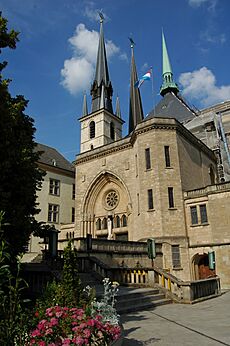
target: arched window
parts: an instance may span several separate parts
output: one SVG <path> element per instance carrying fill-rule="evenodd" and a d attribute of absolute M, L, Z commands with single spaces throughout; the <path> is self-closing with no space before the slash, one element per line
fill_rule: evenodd
<path fill-rule="evenodd" d="M 91 121 L 89 125 L 90 137 L 90 139 L 95 138 L 95 122 L 93 121 Z"/>
<path fill-rule="evenodd" d="M 107 218 L 104 217 L 102 221 L 102 229 L 107 229 Z"/>
<path fill-rule="evenodd" d="M 126 215 L 122 215 L 121 220 L 121 225 L 122 227 L 126 227 L 127 225 L 127 219 Z"/>
<path fill-rule="evenodd" d="M 120 217 L 117 215 L 114 220 L 115 222 L 115 228 L 119 228 L 120 226 Z"/>
<path fill-rule="evenodd" d="M 101 230 L 101 220 L 99 217 L 96 222 L 96 228 L 97 230 Z"/>
<path fill-rule="evenodd" d="M 115 131 L 114 124 L 112 121 L 110 124 L 110 137 L 113 141 L 115 138 Z"/>
<path fill-rule="evenodd" d="M 67 231 L 66 236 L 66 238 L 69 239 L 69 233 Z"/>

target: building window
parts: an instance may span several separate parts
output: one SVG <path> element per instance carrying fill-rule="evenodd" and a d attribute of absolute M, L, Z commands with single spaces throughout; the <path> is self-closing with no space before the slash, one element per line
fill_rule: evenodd
<path fill-rule="evenodd" d="M 96 228 L 97 230 L 101 230 L 101 220 L 99 217 L 96 222 Z"/>
<path fill-rule="evenodd" d="M 126 215 L 122 215 L 121 220 L 121 227 L 127 227 L 127 219 Z"/>
<path fill-rule="evenodd" d="M 152 189 L 148 189 L 148 209 L 153 209 L 153 193 Z"/>
<path fill-rule="evenodd" d="M 150 151 L 150 148 L 146 148 L 145 151 L 145 157 L 146 165 L 146 169 L 150 169 L 151 167 Z"/>
<path fill-rule="evenodd" d="M 72 211 L 71 220 L 73 224 L 75 221 L 75 209 L 76 208 L 72 207 Z"/>
<path fill-rule="evenodd" d="M 180 250 L 179 245 L 172 245 L 172 262 L 173 268 L 179 268 L 181 267 L 180 254 Z"/>
<path fill-rule="evenodd" d="M 115 131 L 114 124 L 112 121 L 110 124 L 110 137 L 113 141 L 115 138 Z"/>
<path fill-rule="evenodd" d="M 59 221 L 59 205 L 51 204 L 49 204 L 48 207 L 48 222 L 58 223 Z"/>
<path fill-rule="evenodd" d="M 170 161 L 170 155 L 169 146 L 164 146 L 165 158 L 165 163 L 166 167 L 170 167 L 171 166 Z"/>
<path fill-rule="evenodd" d="M 104 229 L 107 229 L 107 218 L 104 217 L 102 221 L 102 227 L 100 228 Z"/>
<path fill-rule="evenodd" d="M 60 195 L 60 182 L 59 180 L 51 179 L 50 178 L 49 192 L 50 194 L 58 196 Z"/>
<path fill-rule="evenodd" d="M 75 192 L 76 194 L 75 184 L 72 184 L 72 199 L 75 200 Z"/>
<path fill-rule="evenodd" d="M 114 220 L 115 226 L 115 228 L 119 228 L 120 226 L 120 219 L 119 215 L 117 215 Z"/>
<path fill-rule="evenodd" d="M 90 135 L 90 139 L 95 138 L 95 122 L 93 121 L 91 121 L 89 125 Z"/>
<path fill-rule="evenodd" d="M 201 224 L 206 223 L 208 222 L 207 213 L 206 204 L 202 204 L 204 205 L 200 205 L 200 212 Z"/>
<path fill-rule="evenodd" d="M 190 206 L 191 217 L 191 221 L 192 225 L 198 224 L 198 219 L 197 208 L 196 206 L 192 206 L 191 208 Z"/>
<path fill-rule="evenodd" d="M 174 208 L 174 198 L 173 191 L 173 187 L 168 187 L 168 196 L 169 208 Z"/>

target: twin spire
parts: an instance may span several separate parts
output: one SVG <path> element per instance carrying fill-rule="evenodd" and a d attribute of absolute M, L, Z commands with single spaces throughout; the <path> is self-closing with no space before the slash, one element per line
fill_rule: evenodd
<path fill-rule="evenodd" d="M 91 87 L 92 105 L 92 113 L 104 108 L 112 114 L 113 114 L 112 100 L 113 90 L 109 75 L 106 53 L 103 28 L 103 23 L 104 17 L 100 12 L 100 33 L 95 76 L 94 81 Z M 132 133 L 136 126 L 143 121 L 144 117 L 140 93 L 139 88 L 134 86 L 138 79 L 134 55 L 134 41 L 130 38 L 131 46 L 131 67 L 130 90 L 129 113 L 129 134 Z M 163 67 L 163 82 L 159 92 L 163 96 L 172 90 L 176 95 L 179 91 L 177 84 L 174 82 L 172 70 L 167 50 L 164 34 L 162 30 L 162 45 Z M 88 115 L 88 109 L 87 105 L 86 94 L 84 94 L 82 116 Z M 116 105 L 116 110 L 115 115 L 121 119 L 121 116 L 119 99 L 117 96 Z"/>
<path fill-rule="evenodd" d="M 92 105 L 92 113 L 102 108 L 104 108 L 113 114 L 112 100 L 113 90 L 111 82 L 109 78 L 109 74 L 107 62 L 106 52 L 104 38 L 103 26 L 103 22 L 104 18 L 102 14 L 100 14 L 100 31 L 98 51 L 97 58 L 96 69 L 94 81 L 91 87 Z"/>

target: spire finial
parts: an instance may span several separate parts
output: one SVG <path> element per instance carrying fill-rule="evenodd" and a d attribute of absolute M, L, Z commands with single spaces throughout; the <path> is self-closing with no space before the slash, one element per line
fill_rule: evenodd
<path fill-rule="evenodd" d="M 105 19 L 103 14 L 102 11 L 103 10 L 99 11 L 99 14 L 98 12 L 100 19 L 100 23 L 102 24 L 104 20 Z"/>
<path fill-rule="evenodd" d="M 135 43 L 132 37 L 129 37 L 130 42 L 131 44 L 131 48 L 134 48 Z"/>

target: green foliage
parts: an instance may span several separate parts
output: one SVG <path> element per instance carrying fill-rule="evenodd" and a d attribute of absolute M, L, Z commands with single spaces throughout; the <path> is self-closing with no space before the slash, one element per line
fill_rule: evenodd
<path fill-rule="evenodd" d="M 87 303 L 89 299 L 84 300 L 83 294 L 83 290 L 80 279 L 78 273 L 77 253 L 76 248 L 72 247 L 72 242 L 70 241 L 67 246 L 64 250 L 64 262 L 62 276 L 60 283 L 56 280 L 48 284 L 46 289 L 41 299 L 38 300 L 36 308 L 37 314 L 38 316 L 42 316 L 44 314 L 47 307 L 55 306 L 56 305 L 70 307 L 68 308 L 81 306 Z"/>
<path fill-rule="evenodd" d="M 40 186 L 42 178 L 42 174 L 36 165 L 39 157 L 39 153 L 35 153 L 35 146 L 34 137 L 35 129 L 33 123 L 33 119 L 24 113 L 28 103 L 23 96 L 19 95 L 12 97 L 8 89 L 9 80 L 4 79 L 1 73 L 0 75 L 0 137 L 1 138 L 0 145 L 0 197 L 0 210 L 4 211 L 4 219 L 6 226 L 2 227 L 4 238 L 11 245 L 10 250 L 14 256 L 23 251 L 29 239 L 30 235 L 37 226 L 34 216 L 40 211 L 36 207 L 36 191 Z M 7 31 L 7 20 L 0 15 L 0 48 L 15 48 L 18 40 L 18 33 L 13 30 Z M 0 74 L 6 65 L 6 61 L 0 64 Z"/>
<path fill-rule="evenodd" d="M 10 255 L 6 243 L 2 240 L 0 244 L 0 335 L 1 345 L 13 346 L 14 345 L 21 346 L 25 345 L 29 323 L 29 318 L 30 314 L 25 309 L 25 303 L 22 298 L 22 292 L 27 286 L 26 282 L 20 277 L 20 269 L 21 267 L 20 258 L 17 259 L 16 266 L 15 274 L 13 274 L 8 263 L 9 263 Z"/>
<path fill-rule="evenodd" d="M 62 283 L 64 292 L 69 292 L 66 295 L 64 303 L 65 304 L 61 306 L 79 306 L 80 303 L 82 298 L 82 291 L 81 282 L 78 273 L 77 251 L 75 247 L 74 248 L 71 241 L 69 241 L 68 245 L 64 250 L 64 259 L 63 274 Z"/>

